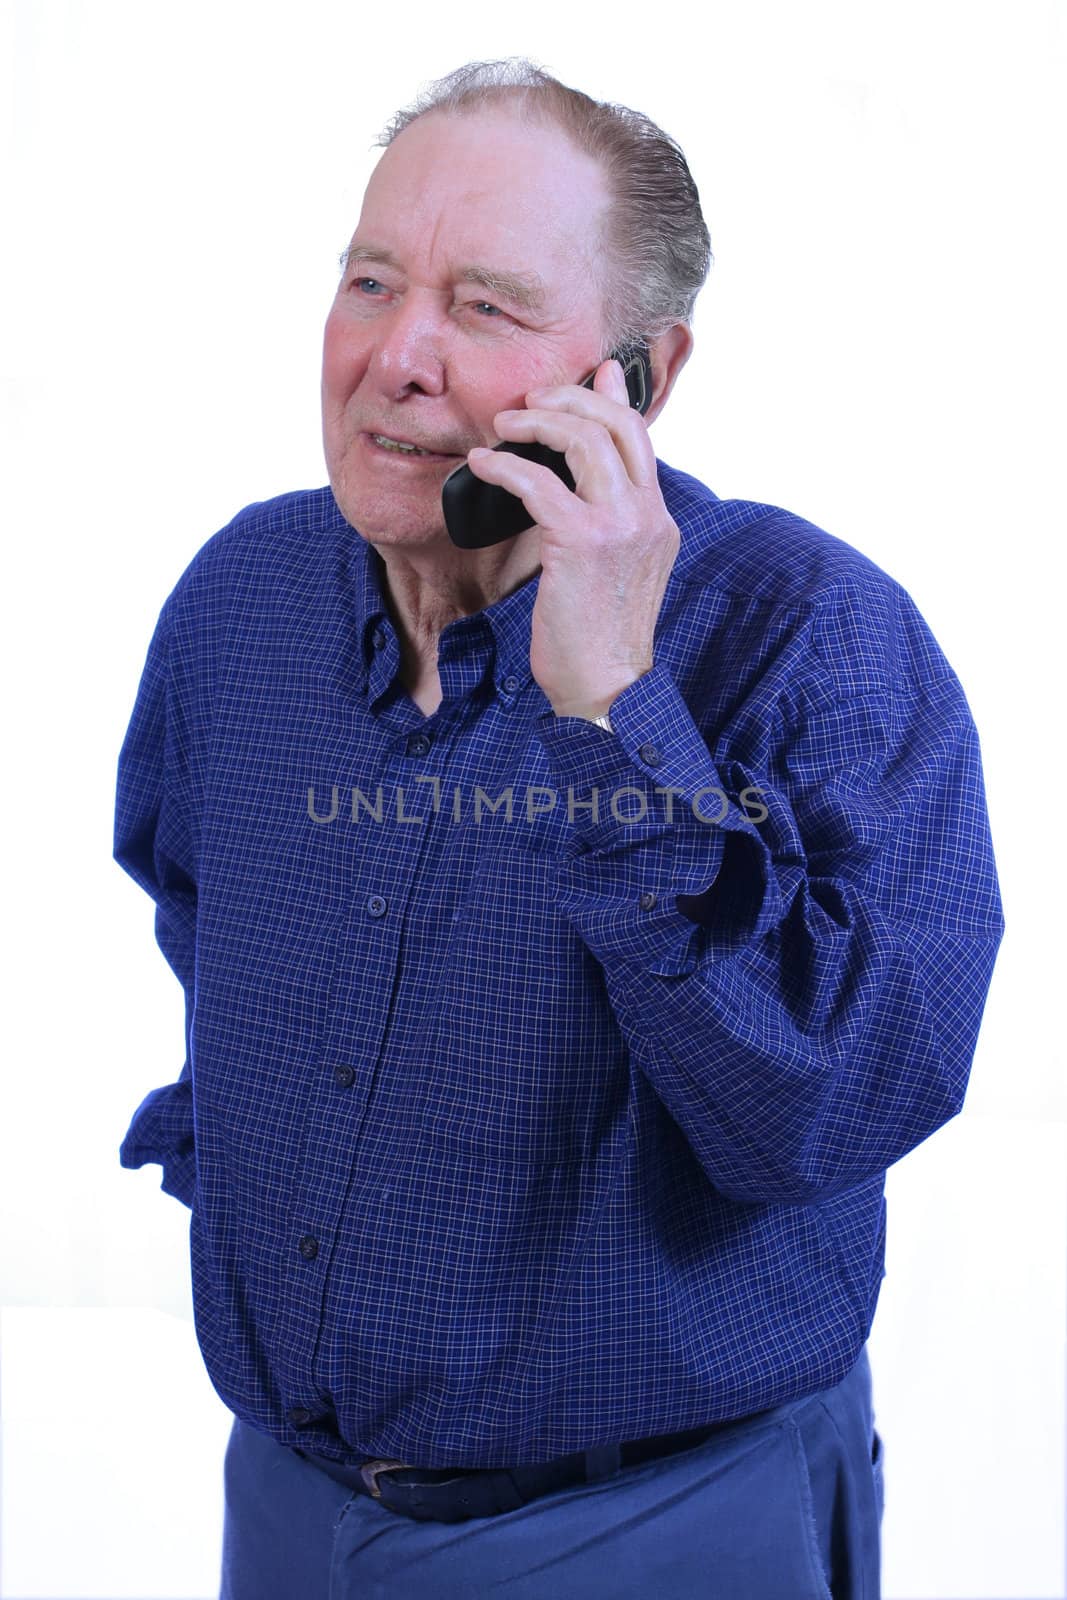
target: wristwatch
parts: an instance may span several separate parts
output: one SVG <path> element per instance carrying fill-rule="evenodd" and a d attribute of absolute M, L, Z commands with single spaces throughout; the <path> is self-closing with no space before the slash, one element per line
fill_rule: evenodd
<path fill-rule="evenodd" d="M 609 732 L 614 731 L 609 717 L 607 713 L 589 719 L 593 724 Z"/>

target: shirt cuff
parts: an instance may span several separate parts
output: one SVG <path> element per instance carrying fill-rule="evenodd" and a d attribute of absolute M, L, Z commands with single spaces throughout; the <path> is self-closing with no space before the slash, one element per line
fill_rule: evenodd
<path fill-rule="evenodd" d="M 571 831 L 560 855 L 557 874 L 560 908 L 602 962 L 625 957 L 662 976 L 687 974 L 708 950 L 725 957 L 772 923 L 779 908 L 769 852 L 759 835 L 758 821 L 768 813 L 755 787 L 733 794 L 720 774 L 673 678 L 664 667 L 655 666 L 618 695 L 610 710 L 612 733 L 584 719 L 544 714 L 537 727 L 560 793 L 566 794 Z"/>
<path fill-rule="evenodd" d="M 145 1097 L 134 1116 L 119 1151 L 120 1166 L 130 1169 L 138 1169 L 146 1164 L 157 1163 L 163 1168 L 161 1188 L 191 1208 L 194 1203 L 197 1179 L 191 1083 L 183 1079 L 152 1091 Z"/>

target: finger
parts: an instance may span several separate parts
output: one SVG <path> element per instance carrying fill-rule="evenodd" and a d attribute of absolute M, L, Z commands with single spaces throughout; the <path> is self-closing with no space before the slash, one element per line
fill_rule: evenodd
<path fill-rule="evenodd" d="M 591 390 L 581 386 L 569 385 L 531 390 L 525 397 L 528 406 L 534 409 L 563 411 L 601 422 L 611 433 L 631 481 L 637 486 L 648 487 L 657 483 L 656 459 L 646 423 L 640 413 L 630 405 L 621 366 L 613 360 L 601 364 L 594 377 L 595 388 Z"/>
<path fill-rule="evenodd" d="M 508 452 L 477 447 L 468 454 L 467 463 L 473 474 L 484 481 L 497 484 L 522 500 L 534 522 L 544 529 L 560 529 L 573 521 L 577 498 L 551 469 Z"/>
<path fill-rule="evenodd" d="M 633 487 L 614 437 L 602 423 L 569 413 L 524 409 L 499 412 L 492 421 L 498 438 L 520 442 L 536 441 L 564 455 L 579 497 L 590 503 L 609 501 L 631 492 Z"/>
<path fill-rule="evenodd" d="M 617 358 L 611 358 L 598 368 L 594 377 L 594 392 L 605 394 L 626 406 L 631 405 L 622 364 Z"/>

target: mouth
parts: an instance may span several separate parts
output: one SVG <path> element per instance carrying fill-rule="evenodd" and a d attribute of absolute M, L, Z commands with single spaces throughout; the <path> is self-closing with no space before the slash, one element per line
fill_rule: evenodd
<path fill-rule="evenodd" d="M 361 435 L 374 454 L 390 455 L 398 459 L 418 460 L 432 462 L 456 462 L 465 459 L 465 454 L 439 451 L 388 435 L 368 432 Z"/>

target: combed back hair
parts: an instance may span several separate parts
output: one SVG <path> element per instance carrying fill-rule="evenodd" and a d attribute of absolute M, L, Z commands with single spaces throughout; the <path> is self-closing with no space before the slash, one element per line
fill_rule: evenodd
<path fill-rule="evenodd" d="M 412 104 L 396 113 L 376 142 L 384 149 L 415 120 L 429 112 L 470 113 L 506 102 L 526 117 L 555 123 L 582 152 L 601 164 L 613 202 L 606 210 L 599 242 L 600 287 L 604 308 L 604 355 L 618 346 L 656 338 L 677 323 L 690 323 L 697 294 L 705 281 L 713 259 L 696 185 L 680 146 L 644 114 L 614 103 L 599 102 L 561 82 L 525 58 L 470 63 L 427 86 Z"/>

